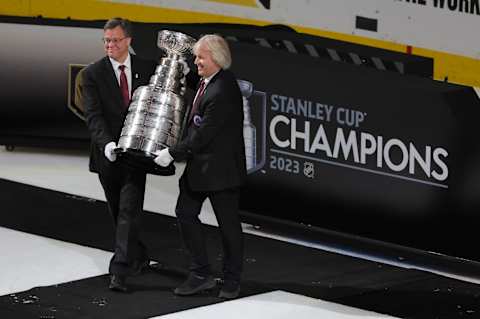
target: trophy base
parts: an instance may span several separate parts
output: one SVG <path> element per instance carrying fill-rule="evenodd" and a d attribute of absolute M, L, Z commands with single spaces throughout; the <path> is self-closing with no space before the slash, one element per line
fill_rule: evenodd
<path fill-rule="evenodd" d="M 170 176 L 175 175 L 175 166 L 172 161 L 172 163 L 166 167 L 162 167 L 154 163 L 155 156 L 146 152 L 133 149 L 126 149 L 118 148 L 114 150 L 114 151 L 122 162 L 128 166 L 139 170 L 149 174 L 164 176 Z"/>

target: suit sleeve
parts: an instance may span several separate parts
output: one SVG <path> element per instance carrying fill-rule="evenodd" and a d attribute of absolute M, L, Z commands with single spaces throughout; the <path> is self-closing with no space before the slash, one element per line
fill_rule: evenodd
<path fill-rule="evenodd" d="M 199 127 L 190 134 L 188 134 L 186 138 L 174 147 L 169 150 L 170 153 L 175 160 L 180 161 L 198 153 L 215 138 L 226 124 L 229 122 L 228 117 L 236 113 L 232 111 L 233 104 L 231 99 L 236 95 L 232 93 L 232 88 L 228 89 L 223 86 L 220 86 L 217 93 L 207 102 L 202 122 Z"/>
<path fill-rule="evenodd" d="M 83 73 L 83 99 L 87 126 L 93 141 L 102 151 L 106 144 L 114 140 L 114 139 L 104 118 L 103 107 L 101 102 L 97 80 L 95 78 L 90 65 Z"/>

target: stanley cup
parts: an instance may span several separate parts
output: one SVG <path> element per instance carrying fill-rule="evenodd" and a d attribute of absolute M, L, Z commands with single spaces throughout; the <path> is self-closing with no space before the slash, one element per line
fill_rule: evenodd
<path fill-rule="evenodd" d="M 138 87 L 133 94 L 116 151 L 128 164 L 144 170 L 149 173 L 161 175 L 170 175 L 175 173 L 173 164 L 166 168 L 162 168 L 154 164 L 153 160 L 157 151 L 175 145 L 181 137 L 186 105 L 184 100 L 185 86 L 184 65 L 186 65 L 186 59 L 191 52 L 196 40 L 182 33 L 165 30 L 159 32 L 157 44 L 165 53 L 150 80 L 149 85 Z"/>
<path fill-rule="evenodd" d="M 249 98 L 253 95 L 253 85 L 251 82 L 244 80 L 237 80 L 240 89 L 242 94 L 243 106 L 244 119 L 243 128 L 243 132 L 245 148 L 245 152 L 247 173 L 251 171 L 255 168 L 257 160 L 256 151 L 256 129 L 252 122 L 251 111 L 251 107 L 249 102 Z"/>

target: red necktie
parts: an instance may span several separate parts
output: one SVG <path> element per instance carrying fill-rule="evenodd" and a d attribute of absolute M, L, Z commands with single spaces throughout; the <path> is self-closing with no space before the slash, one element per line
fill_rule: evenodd
<path fill-rule="evenodd" d="M 196 96 L 195 97 L 190 115 L 189 122 L 191 121 L 194 115 L 197 111 L 201 99 L 204 93 L 205 86 L 205 82 L 206 81 L 202 80 L 197 91 L 198 92 Z"/>
<path fill-rule="evenodd" d="M 120 65 L 119 68 L 121 72 L 120 75 L 120 88 L 125 106 L 126 107 L 128 107 L 130 102 L 130 98 L 129 94 L 128 83 L 126 75 L 124 69 L 125 69 L 125 65 Z"/>

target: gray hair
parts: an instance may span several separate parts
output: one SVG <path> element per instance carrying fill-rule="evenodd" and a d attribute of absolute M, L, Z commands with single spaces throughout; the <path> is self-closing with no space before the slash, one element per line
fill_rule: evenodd
<path fill-rule="evenodd" d="M 228 44 L 224 38 L 219 35 L 215 34 L 208 34 L 201 37 L 195 44 L 193 48 L 193 52 L 196 53 L 200 45 L 204 45 L 212 55 L 213 61 L 224 70 L 228 69 L 231 65 L 232 61 L 230 50 Z"/>
<path fill-rule="evenodd" d="M 132 28 L 131 24 L 129 20 L 118 17 L 109 20 L 105 23 L 104 27 L 104 31 L 107 30 L 113 29 L 119 26 L 121 27 L 126 37 L 132 37 Z"/>

